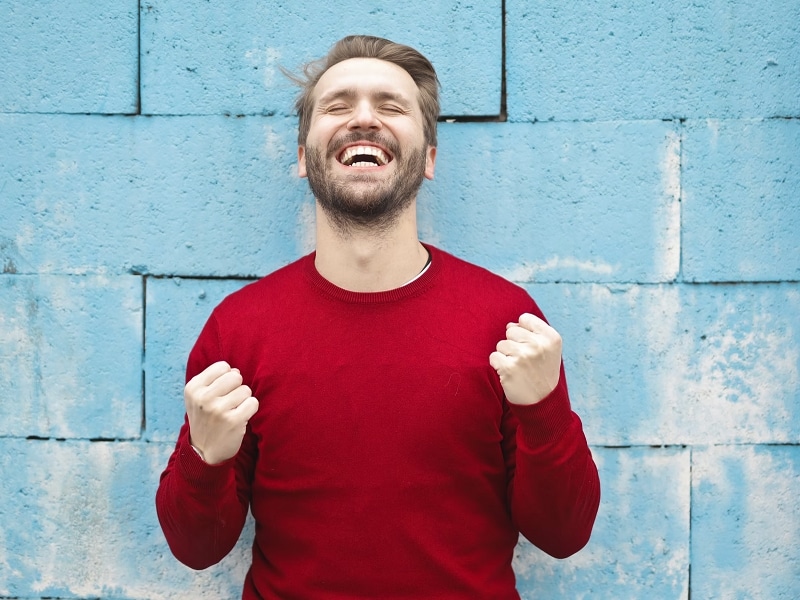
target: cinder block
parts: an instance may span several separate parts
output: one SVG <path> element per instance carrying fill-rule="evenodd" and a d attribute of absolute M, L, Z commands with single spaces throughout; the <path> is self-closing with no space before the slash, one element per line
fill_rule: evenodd
<path fill-rule="evenodd" d="M 502 64 L 502 12 L 500 0 L 467 4 L 453 0 L 434 2 L 374 3 L 369 6 L 350 0 L 343 2 L 262 2 L 251 0 L 231 5 L 194 0 L 185 2 L 155 0 L 142 4 L 142 109 L 145 114 L 290 114 L 297 90 L 281 72 L 281 66 L 294 72 L 304 63 L 321 57 L 338 38 L 353 34 L 376 35 L 418 48 L 433 62 L 443 86 L 443 115 L 497 115 L 500 111 Z"/>
<path fill-rule="evenodd" d="M 520 594 L 524 600 L 544 598 L 632 598 L 687 599 L 689 579 L 689 537 L 690 465 L 689 450 L 679 448 L 628 448 L 620 449 L 594 448 L 593 453 L 599 469 L 602 488 L 602 500 L 592 537 L 585 549 L 565 560 L 552 559 L 522 538 L 514 562 Z"/>
<path fill-rule="evenodd" d="M 212 310 L 225 296 L 246 285 L 249 281 L 237 280 L 223 280 L 159 279 L 147 278 L 147 316 L 145 385 L 146 427 L 146 439 L 175 442 L 180 427 L 184 421 L 183 389 L 185 381 L 185 367 L 189 353 Z"/>
<path fill-rule="evenodd" d="M 0 115 L 0 137 L 6 141 L 0 150 L 5 199 L 0 227 L 0 264 L 6 272 L 89 272 L 200 275 L 261 275 L 293 259 L 306 248 L 307 231 L 313 231 L 313 201 L 306 182 L 297 177 L 294 120 L 281 118 L 177 117 L 117 117 Z"/>
<path fill-rule="evenodd" d="M 800 120 L 781 120 L 691 122 L 686 125 L 683 159 L 683 277 L 693 281 L 757 281 L 800 280 Z"/>
<path fill-rule="evenodd" d="M 70 2 L 3 2 L 0 6 L 0 67 L 0 112 L 134 113 L 137 109 L 138 83 L 138 3 L 134 0 L 79 0 Z"/>
<path fill-rule="evenodd" d="M 767 3 L 734 1 L 681 3 L 593 2 L 572 6 L 554 3 L 534 3 L 524 0 L 507 0 L 507 100 L 510 121 L 646 119 L 663 118 L 720 118 L 794 116 L 800 114 L 797 91 L 800 86 L 800 46 L 796 42 L 800 28 L 800 13 L 795 0 L 777 0 Z"/>
<path fill-rule="evenodd" d="M 13 597 L 92 598 L 135 600 L 217 598 L 240 597 L 242 584 L 250 560 L 248 548 L 252 540 L 251 524 L 236 549 L 219 565 L 199 574 L 183 566 L 172 557 L 157 523 L 154 496 L 159 476 L 171 451 L 170 445 L 132 443 L 31 441 L 0 439 L 0 490 L 3 500 L 0 511 L 0 595 Z"/>
<path fill-rule="evenodd" d="M 132 438 L 140 435 L 142 414 L 142 285 L 139 277 L 2 275 L 0 279 L 0 385 L 3 399 L 0 403 L 0 436 L 31 436 L 69 438 Z"/>
<path fill-rule="evenodd" d="M 706 599 L 751 598 L 767 598 L 777 600 L 792 600 L 800 597 L 800 547 L 797 542 L 800 536 L 800 446 L 721 446 L 693 450 L 692 460 L 692 534 L 691 549 L 692 571 L 692 596 Z"/>
<path fill-rule="evenodd" d="M 679 168 L 680 141 L 673 124 L 661 122 L 631 123 L 558 123 L 512 124 L 458 123 L 441 125 L 435 180 L 424 184 L 420 197 L 420 227 L 422 238 L 517 281 L 628 281 L 651 282 L 674 280 L 678 272 L 680 243 Z"/>
<path fill-rule="evenodd" d="M 564 357 L 573 405 L 582 418 L 590 443 L 607 445 L 656 444 L 800 443 L 800 330 L 796 316 L 800 313 L 800 284 L 748 284 L 736 285 L 603 286 L 599 285 L 532 285 L 527 287 L 564 340 Z"/>

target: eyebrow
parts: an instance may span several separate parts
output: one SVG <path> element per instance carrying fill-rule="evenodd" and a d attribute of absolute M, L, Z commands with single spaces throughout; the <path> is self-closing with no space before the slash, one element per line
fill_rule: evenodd
<path fill-rule="evenodd" d="M 341 99 L 352 100 L 358 96 L 358 91 L 354 88 L 343 88 L 341 89 L 333 90 L 325 94 L 318 99 L 317 104 L 322 105 Z M 405 96 L 394 92 L 384 91 L 377 91 L 369 94 L 372 99 L 378 101 L 393 101 L 403 105 L 405 107 L 411 107 L 411 102 Z"/>

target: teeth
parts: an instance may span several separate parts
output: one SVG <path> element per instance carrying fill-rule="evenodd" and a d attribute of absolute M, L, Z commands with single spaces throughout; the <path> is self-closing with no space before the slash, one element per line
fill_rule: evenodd
<path fill-rule="evenodd" d="M 375 166 L 375 164 L 367 161 L 360 161 L 356 163 L 352 162 L 355 157 L 361 155 L 366 155 L 375 157 L 379 167 L 389 163 L 388 155 L 379 148 L 372 146 L 354 146 L 346 149 L 340 158 L 340 163 L 350 166 L 356 166 L 360 167 L 367 166 Z"/>

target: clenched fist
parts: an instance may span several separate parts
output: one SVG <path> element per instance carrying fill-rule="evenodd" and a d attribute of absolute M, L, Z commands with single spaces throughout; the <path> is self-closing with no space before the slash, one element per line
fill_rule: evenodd
<path fill-rule="evenodd" d="M 186 385 L 184 391 L 185 405 L 190 429 L 190 442 L 200 453 L 203 459 L 209 464 L 218 464 L 232 457 L 238 452 L 245 434 L 248 421 L 258 410 L 258 401 L 252 395 L 251 389 L 245 385 L 238 369 L 233 369 L 225 361 L 213 364 L 191 379 Z"/>
<path fill-rule="evenodd" d="M 562 341 L 558 332 L 536 316 L 526 313 L 520 316 L 517 323 L 509 323 L 506 328 L 506 339 L 499 342 L 489 358 L 491 366 L 497 371 L 507 398 L 512 404 L 529 405 L 539 402 L 552 392 L 558 383 L 560 375 Z"/>

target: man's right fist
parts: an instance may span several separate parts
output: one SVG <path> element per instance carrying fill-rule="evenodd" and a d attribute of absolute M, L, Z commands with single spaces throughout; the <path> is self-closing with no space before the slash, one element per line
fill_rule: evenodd
<path fill-rule="evenodd" d="M 227 362 L 222 361 L 213 364 L 191 379 L 186 385 L 184 391 L 185 405 L 189 423 L 190 442 L 200 453 L 207 464 L 218 464 L 235 456 L 241 445 L 249 419 L 255 414 L 258 408 L 258 400 L 252 396 L 251 389 L 245 385 L 238 369 L 232 369 Z"/>

